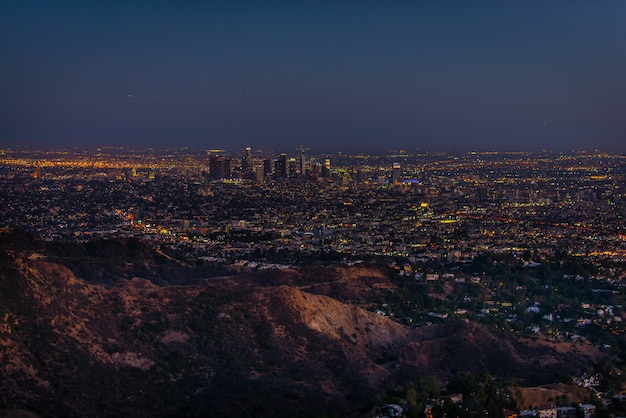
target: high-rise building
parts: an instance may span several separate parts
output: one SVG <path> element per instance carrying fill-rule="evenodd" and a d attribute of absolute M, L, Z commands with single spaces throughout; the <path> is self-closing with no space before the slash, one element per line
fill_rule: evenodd
<path fill-rule="evenodd" d="M 255 169 L 256 163 L 251 153 L 251 148 L 247 147 L 245 150 L 245 154 L 242 158 L 241 165 L 241 177 L 244 179 L 255 180 L 257 178 Z"/>
<path fill-rule="evenodd" d="M 381 168 L 378 171 L 378 177 L 377 175 L 378 183 L 379 185 L 383 185 L 387 183 L 387 175 L 385 170 Z"/>
<path fill-rule="evenodd" d="M 242 159 L 242 171 L 244 175 L 250 172 L 251 172 L 252 166 L 252 162 L 251 149 L 252 148 L 248 147 L 245 150 L 245 154 L 243 158 Z"/>
<path fill-rule="evenodd" d="M 272 172 L 272 163 L 271 159 L 267 158 L 263 161 L 263 169 L 264 177 L 266 177 L 271 176 Z"/>
<path fill-rule="evenodd" d="M 330 174 L 331 166 L 331 162 L 329 158 L 326 158 L 322 167 L 322 177 L 326 179 L 330 179 L 331 173 Z"/>
<path fill-rule="evenodd" d="M 227 157 L 215 155 L 211 155 L 209 158 L 209 174 L 211 179 L 216 180 L 223 179 L 227 179 L 231 177 L 231 160 Z"/>
<path fill-rule="evenodd" d="M 297 177 L 298 169 L 298 164 L 295 158 L 290 158 L 288 162 L 288 176 L 291 178 L 295 178 Z"/>
<path fill-rule="evenodd" d="M 258 182 L 263 182 L 266 176 L 265 169 L 265 164 L 256 164 L 254 168 L 254 179 Z"/>
<path fill-rule="evenodd" d="M 299 163 L 300 167 L 299 168 L 301 176 L 304 177 L 306 174 L 306 164 L 304 154 L 304 150 L 301 145 L 300 152 L 300 159 Z"/>
<path fill-rule="evenodd" d="M 287 178 L 288 171 L 287 160 L 287 155 L 283 153 L 281 153 L 275 163 L 275 176 L 278 178 Z"/>
<path fill-rule="evenodd" d="M 400 183 L 401 177 L 401 167 L 400 163 L 393 163 L 392 168 L 391 179 L 391 183 L 395 185 Z"/>

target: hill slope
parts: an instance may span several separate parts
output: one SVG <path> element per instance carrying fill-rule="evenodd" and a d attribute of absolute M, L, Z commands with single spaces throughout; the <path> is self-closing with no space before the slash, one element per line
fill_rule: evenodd
<path fill-rule="evenodd" d="M 438 377 L 442 382 L 458 370 L 528 378 L 529 370 L 540 365 L 546 376 L 578 369 L 595 360 L 596 350 L 563 352 L 550 344 L 495 336 L 479 325 L 465 323 L 410 329 L 384 317 L 328 296 L 338 294 L 347 299 L 362 300 L 369 289 L 394 286 L 380 271 L 352 269 L 319 269 L 312 272 L 275 272 L 264 276 L 248 273 L 200 278 L 208 270 L 196 271 L 193 266 L 159 253 L 144 244 L 121 242 L 73 245 L 74 252 L 58 243 L 45 243 L 18 235 L 0 237 L 0 382 L 0 408 L 31 409 L 42 415 L 67 416 L 292 416 L 295 412 L 314 416 L 326 412 L 354 413 L 369 405 L 387 381 L 427 374 Z M 130 255 L 108 258 L 125 248 L 142 254 L 142 271 L 151 278 L 132 277 L 126 268 Z M 80 266 L 97 265 L 103 269 L 88 281 L 77 275 L 77 254 L 81 254 Z M 89 251 L 93 248 L 118 248 L 114 251 Z"/>

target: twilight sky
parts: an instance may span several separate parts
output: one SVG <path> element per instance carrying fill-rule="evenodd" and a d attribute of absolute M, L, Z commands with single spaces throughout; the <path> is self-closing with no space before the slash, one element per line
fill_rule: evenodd
<path fill-rule="evenodd" d="M 626 152 L 626 0 L 584 1 L 310 1 L 129 1 L 0 0 L 0 146 L 94 146 L 228 148 L 250 147 L 294 150 L 301 144 L 315 151 L 369 151 L 402 148 L 409 150 L 561 150 L 580 149 Z"/>

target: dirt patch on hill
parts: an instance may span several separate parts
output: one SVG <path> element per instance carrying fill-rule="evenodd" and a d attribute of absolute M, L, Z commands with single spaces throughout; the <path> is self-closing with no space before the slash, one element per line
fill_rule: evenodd
<path fill-rule="evenodd" d="M 574 342 L 563 340 L 550 340 L 546 338 L 520 338 L 520 343 L 530 348 L 535 349 L 542 347 L 551 349 L 560 354 L 574 354 L 578 356 L 583 356 L 588 358 L 594 362 L 600 361 L 606 354 L 601 351 L 598 347 L 582 341 Z"/>
<path fill-rule="evenodd" d="M 554 405 L 559 406 L 567 406 L 588 401 L 593 395 L 590 390 L 573 384 L 566 384 L 561 383 L 534 387 L 521 388 L 518 394 L 522 395 L 516 397 L 517 405 L 519 409 L 531 409 L 539 407 Z"/>

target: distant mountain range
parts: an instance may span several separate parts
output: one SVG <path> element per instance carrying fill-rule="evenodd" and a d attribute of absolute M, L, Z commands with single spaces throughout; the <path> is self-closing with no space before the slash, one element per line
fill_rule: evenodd
<path fill-rule="evenodd" d="M 29 416 L 139 416 L 317 416 L 330 413 L 365 417 L 387 383 L 433 375 L 442 386 L 456 372 L 486 373 L 530 383 L 548 383 L 557 377 L 580 372 L 599 360 L 603 354 L 588 344 L 563 345 L 508 335 L 497 335 L 473 321 L 409 329 L 389 318 L 364 309 L 368 300 L 395 285 L 383 269 L 370 266 L 348 267 L 313 267 L 296 270 L 257 272 L 189 262 L 133 239 L 97 241 L 82 244 L 41 241 L 21 231 L 4 229 L 0 234 L 0 409 L 30 411 Z"/>

